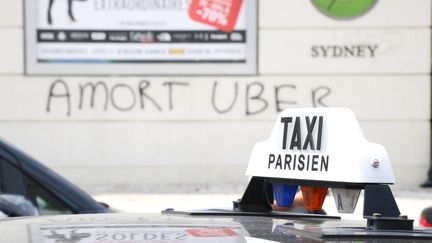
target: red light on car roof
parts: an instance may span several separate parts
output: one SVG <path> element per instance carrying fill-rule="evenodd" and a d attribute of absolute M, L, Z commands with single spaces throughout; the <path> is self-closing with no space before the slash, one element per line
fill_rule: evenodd
<path fill-rule="evenodd" d="M 420 226 L 427 227 L 432 227 L 432 224 L 429 223 L 426 218 L 422 216 L 421 218 L 420 216 L 419 224 Z"/>
<path fill-rule="evenodd" d="M 432 227 L 432 207 L 426 207 L 428 208 L 423 209 L 420 216 L 419 225 L 425 227 Z"/>
<path fill-rule="evenodd" d="M 302 192 L 304 205 L 305 209 L 312 211 L 317 211 L 321 209 L 327 193 L 328 189 L 327 187 L 320 187 L 302 186 L 301 189 Z"/>

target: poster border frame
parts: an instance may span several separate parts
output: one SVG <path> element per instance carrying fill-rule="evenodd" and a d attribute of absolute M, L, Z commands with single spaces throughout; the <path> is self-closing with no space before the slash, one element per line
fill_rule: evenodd
<path fill-rule="evenodd" d="M 91 76 L 110 75 L 133 76 L 141 75 L 162 76 L 174 76 L 178 75 L 189 76 L 205 76 L 254 75 L 258 75 L 258 64 L 257 60 L 258 44 L 258 0 L 243 0 L 243 4 L 248 4 L 248 8 L 246 12 L 246 62 L 242 63 L 229 62 L 227 63 L 132 63 L 94 63 L 90 64 L 82 63 L 41 63 L 37 62 L 37 38 L 36 34 L 37 26 L 37 4 L 39 0 L 23 0 L 24 8 L 24 53 L 25 65 L 24 74 L 30 76 L 58 75 L 69 76 Z"/>

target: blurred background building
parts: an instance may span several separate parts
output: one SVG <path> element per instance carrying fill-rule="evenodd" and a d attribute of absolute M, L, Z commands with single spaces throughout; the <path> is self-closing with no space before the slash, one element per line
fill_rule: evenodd
<path fill-rule="evenodd" d="M 361 0 L 357 1 L 305 0 L 246 0 L 242 1 L 154 0 L 37 0 L 9 1 L 1 0 L 0 5 L 0 136 L 29 153 L 81 187 L 147 188 L 182 184 L 186 187 L 242 186 L 248 180 L 244 175 L 251 150 L 255 143 L 266 139 L 279 112 L 284 108 L 333 106 L 351 108 L 356 114 L 367 139 L 385 146 L 391 158 L 398 188 L 415 188 L 425 180 L 430 162 L 431 87 L 430 82 L 431 52 L 431 0 Z"/>

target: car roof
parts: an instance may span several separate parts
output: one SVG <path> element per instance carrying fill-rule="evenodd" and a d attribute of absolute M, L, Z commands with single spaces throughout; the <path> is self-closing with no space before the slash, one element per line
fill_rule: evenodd
<path fill-rule="evenodd" d="M 424 228 L 416 228 L 412 231 L 382 231 L 378 232 L 365 229 L 366 221 L 352 221 L 326 217 L 308 218 L 303 218 L 295 216 L 280 218 L 257 216 L 217 216 L 213 215 L 193 216 L 182 214 L 89 214 L 14 218 L 0 220 L 0 242 L 29 242 L 33 243 L 52 242 L 99 242 L 215 242 L 250 242 L 252 238 L 256 242 L 267 240 L 279 242 L 301 242 L 352 241 L 356 240 L 380 242 L 393 241 L 403 242 L 422 241 L 430 241 L 432 237 L 431 231 Z"/>

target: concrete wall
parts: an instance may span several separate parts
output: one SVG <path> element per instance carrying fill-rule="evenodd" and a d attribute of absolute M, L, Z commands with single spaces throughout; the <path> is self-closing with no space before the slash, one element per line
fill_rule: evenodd
<path fill-rule="evenodd" d="M 425 180 L 430 161 L 430 52 L 431 1 L 417 0 L 415 5 L 409 0 L 382 0 L 366 15 L 350 21 L 340 21 L 329 18 L 318 12 L 308 0 L 261 0 L 259 4 L 258 63 L 258 76 L 218 77 L 135 77 L 107 76 L 100 77 L 24 76 L 24 59 L 23 10 L 22 1 L 0 1 L 0 136 L 20 147 L 84 188 L 105 185 L 142 185 L 179 183 L 209 185 L 220 183 L 238 185 L 246 182 L 244 174 L 251 149 L 256 142 L 267 138 L 280 109 L 293 107 L 332 106 L 350 107 L 357 115 L 366 137 L 371 141 L 380 143 L 386 147 L 391 157 L 398 187 L 415 187 Z M 378 45 L 373 57 L 345 58 L 312 57 L 311 49 L 315 45 L 358 45 Z M 79 92 L 87 84 L 94 84 L 103 83 L 109 92 L 97 89 L 95 104 L 91 107 L 91 94 Z M 143 82 L 150 85 L 146 90 L 147 96 L 140 96 L 139 87 Z M 69 93 L 69 98 L 51 95 Z"/>

